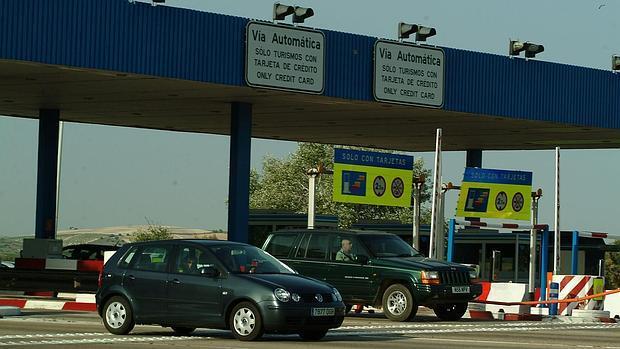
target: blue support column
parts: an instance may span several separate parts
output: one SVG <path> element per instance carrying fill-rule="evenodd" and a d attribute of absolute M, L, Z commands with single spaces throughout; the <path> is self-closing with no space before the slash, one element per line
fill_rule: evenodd
<path fill-rule="evenodd" d="M 578 273 L 578 262 L 579 258 L 578 254 L 579 246 L 579 232 L 577 231 L 573 231 L 572 242 L 572 263 L 571 274 L 573 275 L 577 275 Z"/>
<path fill-rule="evenodd" d="M 547 279 L 549 247 L 549 231 L 548 227 L 543 230 L 541 238 L 541 254 L 540 277 L 541 284 L 540 289 L 540 294 L 541 300 L 546 300 Z"/>
<path fill-rule="evenodd" d="M 236 102 L 231 103 L 231 126 L 230 149 L 229 184 L 229 193 L 228 202 L 229 206 L 228 223 L 228 240 L 233 241 L 246 243 L 250 240 L 248 238 L 249 204 L 249 183 L 251 148 L 251 129 L 252 105 L 248 103 Z"/>
<path fill-rule="evenodd" d="M 56 222 L 55 224 L 57 196 L 56 187 L 58 159 L 59 125 L 59 110 L 41 109 L 39 113 L 38 157 L 37 180 L 36 210 L 35 223 L 35 238 L 40 239 L 55 239 L 56 235 Z"/>
<path fill-rule="evenodd" d="M 454 241 L 456 227 L 456 223 L 454 218 L 453 218 L 449 220 L 448 242 L 447 251 L 447 259 L 448 263 L 453 261 Z"/>

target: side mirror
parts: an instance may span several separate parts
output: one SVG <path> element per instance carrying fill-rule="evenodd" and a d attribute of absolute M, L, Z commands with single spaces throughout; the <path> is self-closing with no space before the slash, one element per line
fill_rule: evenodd
<path fill-rule="evenodd" d="M 364 265 L 368 264 L 369 260 L 368 256 L 363 255 L 359 255 L 357 256 L 357 260 L 360 264 Z"/>
<path fill-rule="evenodd" d="M 219 270 L 212 266 L 208 266 L 200 269 L 200 272 L 202 276 L 213 278 L 219 276 Z"/>

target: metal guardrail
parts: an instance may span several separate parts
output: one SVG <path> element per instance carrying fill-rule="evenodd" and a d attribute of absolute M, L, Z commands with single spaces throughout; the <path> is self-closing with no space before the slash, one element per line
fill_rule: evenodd
<path fill-rule="evenodd" d="M 0 289 L 13 291 L 36 292 L 46 291 L 65 292 L 96 293 L 98 286 L 98 272 L 89 272 L 70 270 L 35 270 L 13 269 L 0 269 Z"/>

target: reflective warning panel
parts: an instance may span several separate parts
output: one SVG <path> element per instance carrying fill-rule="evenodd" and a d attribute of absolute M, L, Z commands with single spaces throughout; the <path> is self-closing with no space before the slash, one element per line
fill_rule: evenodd
<path fill-rule="evenodd" d="M 340 202 L 407 207 L 411 206 L 411 197 L 413 162 L 413 156 L 337 148 L 334 154 L 333 195 L 334 201 Z"/>
<path fill-rule="evenodd" d="M 251 21 L 247 26 L 246 33 L 246 81 L 249 86 L 271 88 L 318 94 L 322 93 L 324 89 L 324 74 L 325 40 L 323 33 L 312 29 L 286 26 L 268 23 Z"/>
<path fill-rule="evenodd" d="M 459 196 L 456 215 L 462 217 L 499 218 L 517 220 L 530 220 L 531 214 L 530 210 L 531 204 L 532 172 L 474 168 L 466 168 Z"/>

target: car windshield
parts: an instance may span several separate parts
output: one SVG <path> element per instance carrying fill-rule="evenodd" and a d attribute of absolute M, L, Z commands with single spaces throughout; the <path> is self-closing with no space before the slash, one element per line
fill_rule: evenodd
<path fill-rule="evenodd" d="M 399 237 L 394 235 L 359 235 L 360 238 L 364 244 L 370 251 L 372 255 L 379 258 L 384 257 L 413 257 L 422 256 L 419 252 Z"/>
<path fill-rule="evenodd" d="M 236 245 L 220 245 L 209 247 L 210 249 L 231 273 L 252 274 L 295 274 L 295 271 L 266 252 L 254 246 Z"/>

